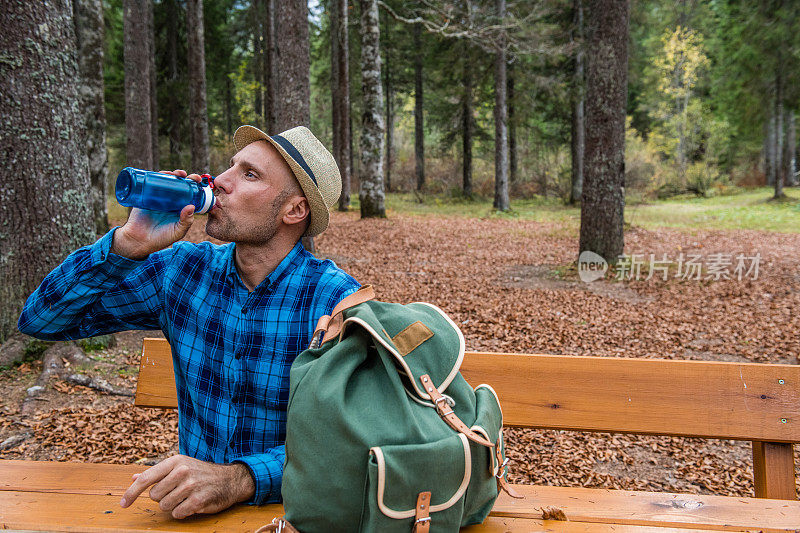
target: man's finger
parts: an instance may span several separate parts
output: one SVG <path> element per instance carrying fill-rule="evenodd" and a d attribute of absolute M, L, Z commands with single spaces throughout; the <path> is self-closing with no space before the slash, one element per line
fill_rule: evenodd
<path fill-rule="evenodd" d="M 183 519 L 200 512 L 203 505 L 202 498 L 195 494 L 191 494 L 172 510 L 172 516 L 176 519 Z"/>
<path fill-rule="evenodd" d="M 187 175 L 187 173 L 185 170 L 179 169 L 175 169 L 172 173 L 177 176 L 184 177 L 188 176 Z"/>
<path fill-rule="evenodd" d="M 141 493 L 149 486 L 163 479 L 172 469 L 172 462 L 170 458 L 148 469 L 139 475 L 124 493 L 120 502 L 121 507 L 125 508 L 131 505 Z"/>
<path fill-rule="evenodd" d="M 198 174 L 194 173 L 190 174 L 187 177 L 199 183 L 202 181 L 202 177 Z"/>

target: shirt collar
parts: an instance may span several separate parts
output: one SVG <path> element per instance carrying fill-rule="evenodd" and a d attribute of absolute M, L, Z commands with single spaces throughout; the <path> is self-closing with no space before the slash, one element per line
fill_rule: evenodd
<path fill-rule="evenodd" d="M 307 252 L 303 246 L 300 239 L 276 267 L 254 290 L 258 290 L 264 286 L 272 286 L 282 279 L 286 274 L 302 263 L 305 259 Z M 227 259 L 226 272 L 226 278 L 232 281 L 239 277 L 238 272 L 235 266 L 235 243 L 230 247 L 230 251 Z"/>

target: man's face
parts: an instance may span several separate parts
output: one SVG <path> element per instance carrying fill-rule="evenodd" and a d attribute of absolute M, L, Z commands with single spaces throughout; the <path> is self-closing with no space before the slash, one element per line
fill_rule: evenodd
<path fill-rule="evenodd" d="M 257 141 L 249 144 L 232 157 L 230 168 L 215 178 L 214 182 L 216 199 L 216 205 L 209 213 L 206 229 L 207 234 L 223 241 L 238 242 L 252 244 L 265 244 L 279 231 L 286 205 L 302 192 L 286 162 L 275 148 L 266 141 Z"/>

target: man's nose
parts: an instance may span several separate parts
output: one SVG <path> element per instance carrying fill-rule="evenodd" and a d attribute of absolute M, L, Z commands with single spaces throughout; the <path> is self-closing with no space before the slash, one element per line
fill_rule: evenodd
<path fill-rule="evenodd" d="M 218 192 L 225 192 L 226 194 L 230 192 L 231 179 L 232 173 L 233 168 L 231 168 L 220 174 L 214 178 L 214 188 L 221 190 Z"/>

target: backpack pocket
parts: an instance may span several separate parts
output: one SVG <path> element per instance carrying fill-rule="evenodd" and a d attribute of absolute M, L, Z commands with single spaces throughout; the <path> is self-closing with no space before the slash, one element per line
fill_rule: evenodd
<path fill-rule="evenodd" d="M 390 445 L 371 448 L 368 462 L 365 499 L 360 528 L 364 532 L 411 532 L 416 519 L 416 504 L 418 493 L 431 491 L 430 512 L 431 533 L 457 531 L 461 524 L 465 496 L 472 472 L 472 455 L 470 443 L 464 435 L 456 434 L 435 442 L 415 445 Z"/>

